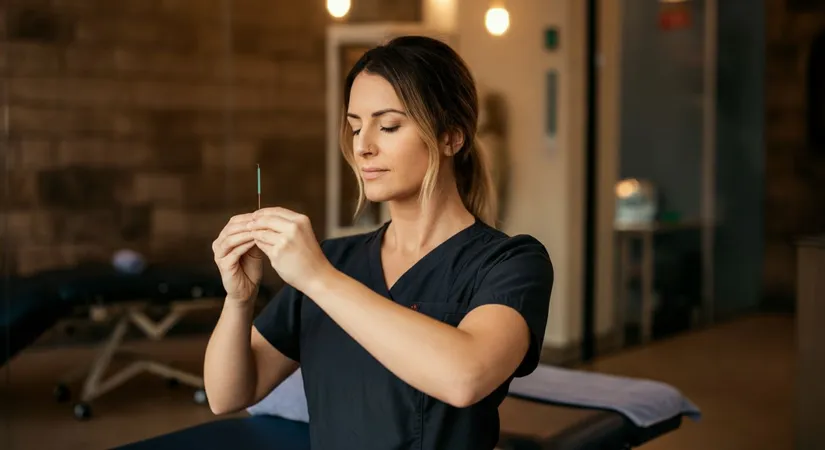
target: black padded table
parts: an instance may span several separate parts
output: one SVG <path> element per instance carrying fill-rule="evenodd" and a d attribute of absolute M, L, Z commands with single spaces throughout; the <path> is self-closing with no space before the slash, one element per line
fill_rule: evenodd
<path fill-rule="evenodd" d="M 116 271 L 112 266 L 103 264 L 90 264 L 74 267 L 45 271 L 29 276 L 19 276 L 0 280 L 0 366 L 6 362 L 79 306 L 105 305 L 125 301 L 145 301 L 162 303 L 171 300 L 204 297 L 220 297 L 224 295 L 219 275 L 213 270 L 174 266 L 152 265 L 140 274 L 127 274 Z"/>
<path fill-rule="evenodd" d="M 62 296 L 41 280 L 35 277 L 0 280 L 0 367 L 19 352 L 31 344 L 46 331 L 52 327 L 63 317 L 69 314 L 72 309 L 71 299 Z"/>
<path fill-rule="evenodd" d="M 682 415 L 676 416 L 646 428 L 637 426 L 620 413 L 608 410 L 562 405 L 518 397 L 510 395 L 502 404 L 500 408 L 502 435 L 501 448 L 512 450 L 564 450 L 581 449 L 616 450 L 637 447 L 681 427 Z"/>
<path fill-rule="evenodd" d="M 612 411 L 557 405 L 508 396 L 500 408 L 502 432 L 498 448 L 505 450 L 625 450 L 642 444 L 680 427 L 682 417 L 676 417 L 649 428 L 637 427 L 620 414 Z M 255 450 L 309 450 L 308 424 L 284 419 L 273 416 L 254 416 L 218 420 L 164 435 L 149 438 L 117 448 L 125 450 L 163 450 L 191 448 L 202 450 L 232 448 Z"/>
<path fill-rule="evenodd" d="M 92 417 L 92 402 L 142 373 L 148 372 L 164 378 L 175 384 L 184 384 L 195 388 L 194 400 L 200 404 L 206 401 L 201 374 L 185 371 L 145 354 L 139 354 L 124 347 L 126 332 L 133 327 L 150 339 L 159 341 L 188 314 L 201 310 L 217 308 L 222 305 L 225 294 L 217 268 L 213 266 L 171 265 L 151 264 L 138 273 L 124 273 L 107 264 L 85 264 L 42 272 L 29 276 L 18 276 L 0 281 L 0 365 L 4 365 L 21 351 L 33 343 L 45 332 L 76 313 L 89 315 L 92 320 L 110 327 L 109 335 L 101 342 L 93 359 L 57 379 L 53 393 L 57 401 L 66 401 L 74 397 L 73 413 L 78 420 Z M 125 367 L 111 374 L 110 365 L 116 359 L 129 362 Z M 272 295 L 268 286 L 261 286 L 259 298 L 268 298 Z M 81 390 L 73 395 L 71 386 L 79 384 Z"/>

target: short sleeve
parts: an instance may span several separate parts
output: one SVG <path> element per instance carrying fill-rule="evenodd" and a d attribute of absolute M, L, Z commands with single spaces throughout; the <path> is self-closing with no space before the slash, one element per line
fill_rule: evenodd
<path fill-rule="evenodd" d="M 540 242 L 530 236 L 517 236 L 509 239 L 505 247 L 496 252 L 492 267 L 485 273 L 471 302 L 470 309 L 487 304 L 499 304 L 508 306 L 520 313 L 527 323 L 530 333 L 530 344 L 527 354 L 515 373 L 516 378 L 530 374 L 538 365 L 548 319 L 550 298 L 554 280 L 554 270 L 546 249 Z"/>
<path fill-rule="evenodd" d="M 254 320 L 253 325 L 270 344 L 283 354 L 296 362 L 300 362 L 300 346 L 301 310 L 303 294 L 288 284 L 283 287 L 269 302 Z"/>

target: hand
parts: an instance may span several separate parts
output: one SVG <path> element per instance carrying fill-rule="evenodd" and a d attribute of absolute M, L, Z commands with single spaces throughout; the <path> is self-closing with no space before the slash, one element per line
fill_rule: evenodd
<path fill-rule="evenodd" d="M 227 294 L 227 301 L 235 301 L 241 303 L 249 302 L 256 296 L 262 279 L 264 254 L 255 244 L 252 234 L 247 227 L 252 218 L 252 214 L 244 214 L 232 217 L 212 245 L 215 261 L 220 271 L 222 282 Z"/>
<path fill-rule="evenodd" d="M 310 221 L 307 217 L 284 208 L 262 208 L 253 214 L 253 219 L 249 224 L 255 244 L 261 249 L 284 282 L 289 284 L 300 291 L 305 291 L 308 282 L 312 281 L 331 267 L 318 242 L 312 229 Z"/>

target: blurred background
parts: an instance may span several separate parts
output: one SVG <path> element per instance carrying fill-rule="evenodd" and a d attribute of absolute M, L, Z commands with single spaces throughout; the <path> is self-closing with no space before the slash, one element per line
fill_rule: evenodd
<path fill-rule="evenodd" d="M 257 208 L 256 169 L 260 164 L 262 206 L 284 206 L 308 215 L 320 240 L 371 229 L 387 218 L 379 207 L 356 223 L 351 220 L 357 186 L 337 147 L 342 78 L 364 50 L 400 34 L 427 34 L 447 41 L 466 59 L 477 81 L 483 107 L 481 136 L 495 160 L 498 187 L 503 196 L 502 229 L 509 234 L 530 233 L 547 246 L 557 272 L 543 354 L 545 364 L 658 380 L 672 384 L 703 409 L 704 418 L 642 446 L 663 449 L 813 448 L 822 438 L 825 367 L 825 300 L 822 289 L 825 194 L 825 3 L 815 0 L 4 0 L 0 5 L 0 141 L 2 172 L 0 191 L 0 329 L 3 357 L 0 373 L 0 448 L 108 448 L 214 419 L 197 387 L 205 345 L 221 307 L 210 245 L 231 215 Z M 120 364 L 112 349 L 126 347 L 162 362 L 163 368 L 140 366 L 108 384 L 103 373 Z M 269 270 L 261 306 L 282 284 Z"/>

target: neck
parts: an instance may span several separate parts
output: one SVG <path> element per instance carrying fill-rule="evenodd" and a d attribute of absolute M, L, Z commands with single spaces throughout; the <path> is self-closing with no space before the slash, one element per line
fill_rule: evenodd
<path fill-rule="evenodd" d="M 397 251 L 413 255 L 427 252 L 452 236 L 475 222 L 475 218 L 465 207 L 456 188 L 441 192 L 437 189 L 427 206 L 421 205 L 417 197 L 402 201 L 394 201 L 389 204 L 389 209 L 392 221 L 386 232 L 384 244 L 388 250 Z"/>

